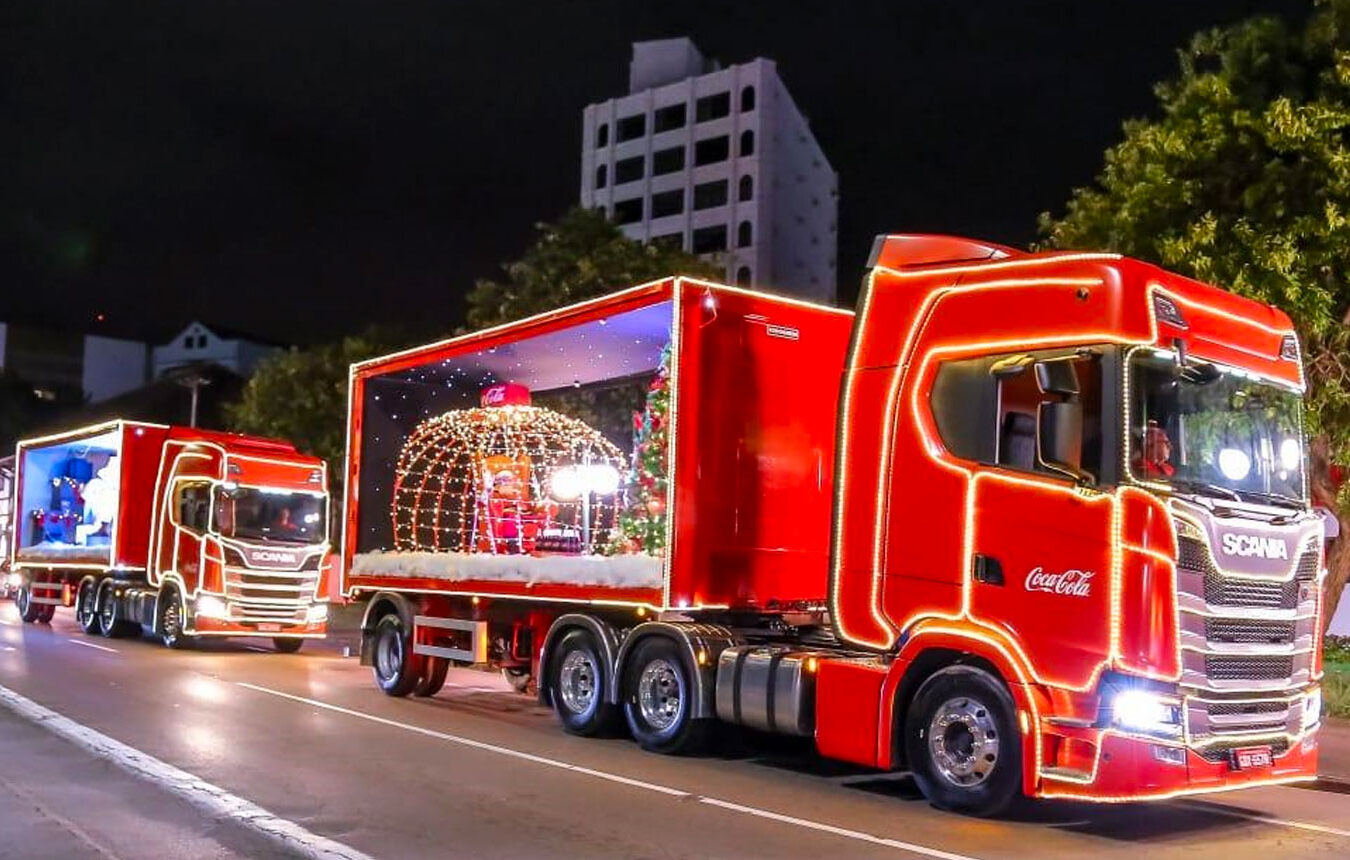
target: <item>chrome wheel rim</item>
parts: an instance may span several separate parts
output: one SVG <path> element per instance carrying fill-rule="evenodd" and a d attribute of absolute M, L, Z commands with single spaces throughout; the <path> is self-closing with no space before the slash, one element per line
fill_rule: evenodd
<path fill-rule="evenodd" d="M 402 637 L 397 630 L 381 637 L 376 650 L 376 667 L 381 678 L 385 680 L 391 680 L 397 676 L 401 670 L 403 662 L 403 648 Z"/>
<path fill-rule="evenodd" d="M 594 705 L 598 688 L 598 668 L 595 661 L 590 654 L 582 650 L 572 650 L 564 657 L 559 674 L 559 694 L 565 707 L 573 713 L 579 715 L 588 713 Z"/>
<path fill-rule="evenodd" d="M 82 587 L 79 599 L 78 619 L 81 625 L 86 628 L 91 627 L 96 619 L 96 591 L 92 583 Z"/>
<path fill-rule="evenodd" d="M 966 788 L 978 786 L 987 780 L 997 765 L 999 750 L 999 734 L 991 710 L 978 700 L 968 697 L 958 697 L 946 701 L 938 708 L 929 725 L 927 738 L 931 757 L 939 773 L 951 784 Z"/>
<path fill-rule="evenodd" d="M 171 599 L 166 605 L 163 612 L 162 625 L 163 634 L 166 640 L 175 640 L 181 633 L 181 613 L 177 599 Z"/>
<path fill-rule="evenodd" d="M 652 661 L 645 666 L 638 680 L 638 703 L 644 721 L 657 731 L 664 731 L 676 724 L 680 717 L 683 698 L 682 680 L 674 665 L 663 657 Z"/>
<path fill-rule="evenodd" d="M 100 589 L 100 597 L 98 611 L 101 625 L 103 630 L 107 631 L 112 629 L 115 619 L 115 600 L 111 588 Z"/>

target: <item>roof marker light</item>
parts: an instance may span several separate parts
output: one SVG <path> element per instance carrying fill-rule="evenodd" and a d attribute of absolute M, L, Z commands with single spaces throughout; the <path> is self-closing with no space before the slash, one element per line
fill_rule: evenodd
<path fill-rule="evenodd" d="M 1154 292 L 1153 299 L 1155 314 L 1158 321 L 1183 330 L 1188 329 L 1189 325 L 1181 311 L 1179 305 L 1168 296 L 1161 293 Z"/>

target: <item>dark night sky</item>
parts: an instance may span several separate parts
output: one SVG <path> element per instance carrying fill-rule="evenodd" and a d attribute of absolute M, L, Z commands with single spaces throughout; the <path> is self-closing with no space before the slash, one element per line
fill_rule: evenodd
<path fill-rule="evenodd" d="M 554 217 L 577 200 L 581 107 L 625 91 L 631 40 L 687 35 L 724 64 L 762 55 L 774 59 L 840 177 L 840 291 L 850 303 L 871 236 L 882 231 L 953 232 L 1022 245 L 1033 239 L 1037 212 L 1061 207 L 1072 187 L 1089 182 L 1124 119 L 1152 110 L 1151 84 L 1175 70 L 1175 51 L 1194 31 L 1261 11 L 1298 18 L 1308 3 L 1247 0 L 844 2 L 639 3 L 501 0 L 410 2 L 151 0 L 12 0 L 0 10 L 0 321 L 57 320 L 83 330 L 101 310 L 110 330 L 162 334 L 192 317 L 282 340 L 310 342 L 357 330 L 370 321 L 410 321 L 449 330 L 460 321 L 464 290 L 524 249 L 533 222 Z"/>

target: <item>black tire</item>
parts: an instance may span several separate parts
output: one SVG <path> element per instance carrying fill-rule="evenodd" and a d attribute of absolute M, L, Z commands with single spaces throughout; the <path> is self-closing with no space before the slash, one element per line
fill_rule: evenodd
<path fill-rule="evenodd" d="M 77 623 L 82 631 L 89 635 L 96 635 L 100 632 L 97 606 L 98 580 L 93 577 L 88 577 L 81 581 L 77 594 L 75 610 Z"/>
<path fill-rule="evenodd" d="M 998 815 L 1021 797 L 1022 769 L 1022 739 L 1018 730 L 1015 704 L 1001 679 L 975 666 L 955 665 L 944 668 L 924 681 L 915 695 L 905 727 L 905 750 L 914 780 L 928 801 L 937 808 L 983 817 Z M 933 739 L 939 727 L 944 729 L 944 738 Z"/>
<path fill-rule="evenodd" d="M 21 619 L 25 623 L 35 623 L 40 619 L 42 605 L 34 603 L 32 599 L 32 592 L 30 583 L 26 582 L 20 586 L 15 596 L 15 604 Z"/>
<path fill-rule="evenodd" d="M 623 669 L 624 717 L 634 738 L 643 749 L 663 754 L 684 755 L 696 753 L 705 747 L 711 721 L 692 718 L 692 695 L 696 678 L 683 649 L 674 641 L 663 636 L 650 636 L 640 642 L 625 662 Z"/>
<path fill-rule="evenodd" d="M 281 653 L 293 654 L 298 652 L 302 647 L 305 641 L 303 638 L 293 637 L 274 637 L 272 640 L 275 650 Z"/>
<path fill-rule="evenodd" d="M 99 633 L 106 638 L 121 638 L 129 635 L 133 629 L 139 629 L 139 625 L 130 624 L 122 616 L 120 603 L 117 599 L 115 593 L 115 582 L 111 579 L 105 579 L 100 583 L 97 593 L 97 602 L 99 621 Z"/>
<path fill-rule="evenodd" d="M 417 685 L 414 689 L 413 694 L 419 697 L 428 697 L 433 696 L 441 690 L 445 682 L 450 663 L 448 659 L 436 657 L 425 657 L 423 673 Z"/>
<path fill-rule="evenodd" d="M 406 696 L 414 690 L 420 680 L 423 660 L 412 652 L 411 631 L 406 629 L 398 613 L 390 613 L 380 618 L 373 633 L 373 671 L 377 685 L 388 695 L 398 697 Z"/>
<path fill-rule="evenodd" d="M 54 616 L 56 606 L 51 604 L 40 604 L 39 614 L 37 619 L 38 623 L 49 624 Z"/>
<path fill-rule="evenodd" d="M 550 662 L 548 677 L 550 699 L 565 731 L 582 737 L 597 737 L 612 734 L 618 726 L 618 708 L 609 700 L 604 658 L 592 634 L 585 630 L 575 629 L 564 635 L 554 650 Z"/>
<path fill-rule="evenodd" d="M 156 601 L 156 624 L 162 644 L 171 649 L 184 650 L 193 647 L 196 643 L 196 637 L 190 636 L 184 632 L 184 619 L 182 599 L 176 586 L 169 585 L 161 589 Z"/>

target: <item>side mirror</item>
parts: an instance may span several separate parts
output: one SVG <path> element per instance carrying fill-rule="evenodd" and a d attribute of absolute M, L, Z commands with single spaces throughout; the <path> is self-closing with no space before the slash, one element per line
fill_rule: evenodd
<path fill-rule="evenodd" d="M 1089 483 L 1093 480 L 1091 474 L 1082 470 L 1082 429 L 1083 415 L 1081 402 L 1043 402 L 1038 406 L 1037 457 L 1040 465 L 1047 469 L 1067 475 L 1079 481 Z"/>
<path fill-rule="evenodd" d="M 1068 397 L 1077 396 L 1080 391 L 1076 369 L 1073 361 L 1068 360 L 1039 361 L 1035 366 L 1037 383 L 1042 393 L 1058 394 Z"/>

